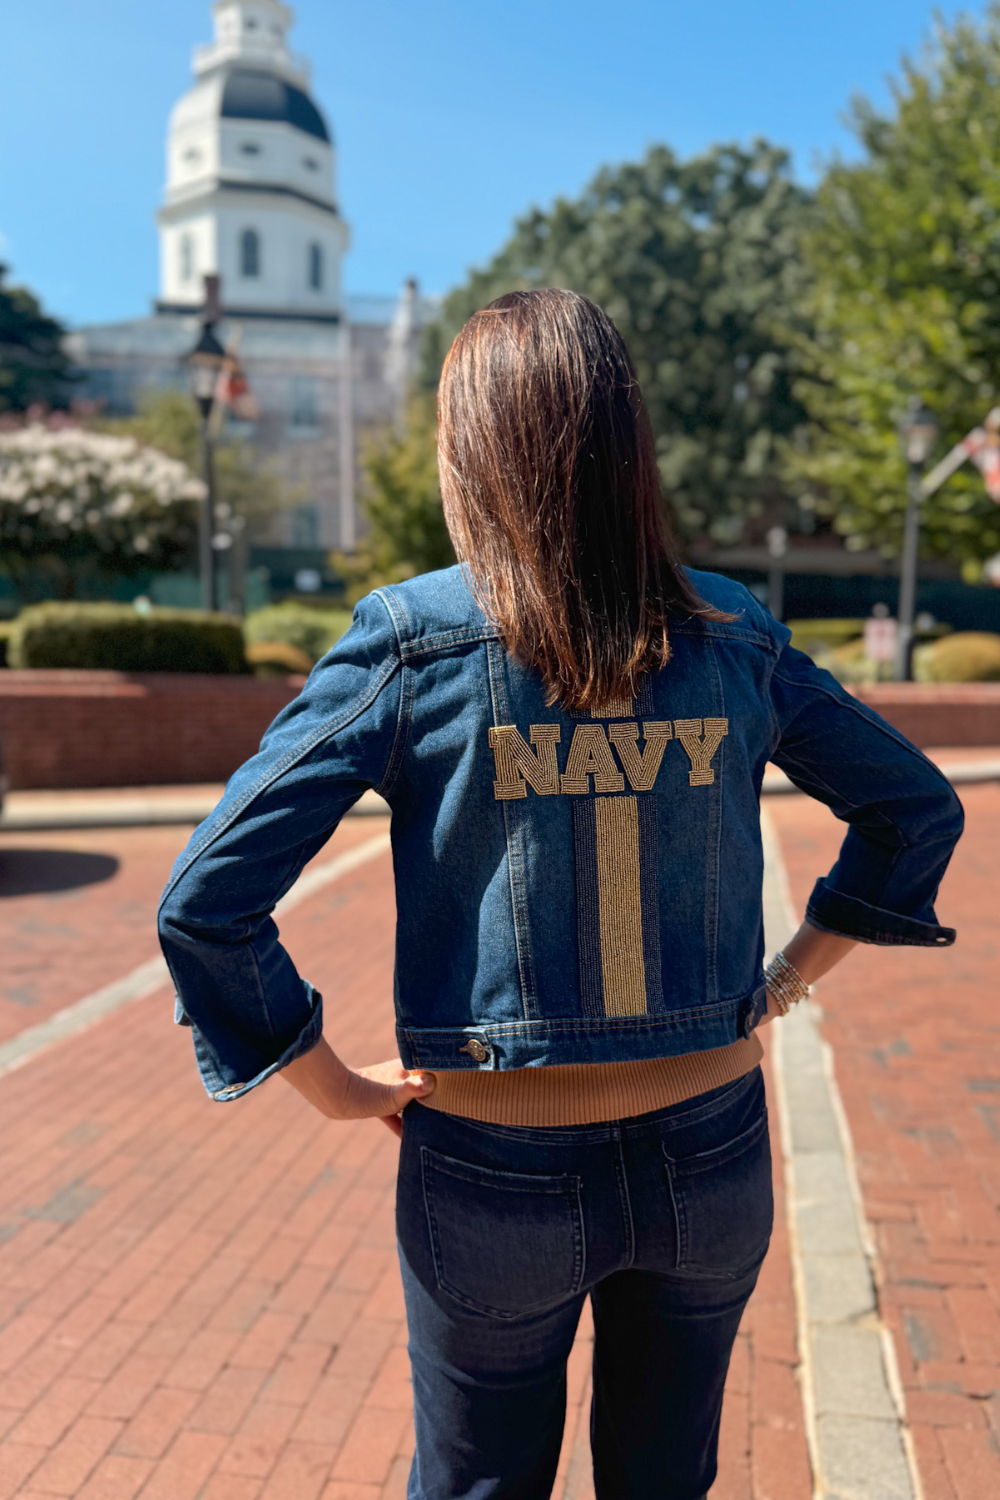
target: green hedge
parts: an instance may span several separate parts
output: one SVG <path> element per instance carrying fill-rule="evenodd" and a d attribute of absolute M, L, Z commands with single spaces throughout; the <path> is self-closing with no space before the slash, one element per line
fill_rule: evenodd
<path fill-rule="evenodd" d="M 130 605 L 47 603 L 28 607 L 15 620 L 8 639 L 7 656 L 9 667 L 22 668 L 104 669 L 137 672 L 242 673 L 250 671 L 244 658 L 244 640 L 239 620 L 220 614 L 153 607 L 142 614 Z"/>
<path fill-rule="evenodd" d="M 925 683 L 991 681 L 1000 680 L 1000 635 L 988 632 L 956 632 L 930 644 L 917 647 L 913 654 L 913 674 L 916 681 Z"/>
<path fill-rule="evenodd" d="M 817 618 L 813 619 L 794 619 L 786 622 L 791 632 L 791 646 L 810 655 L 815 655 L 818 648 L 835 649 L 845 645 L 862 635 L 865 621 L 860 618 Z"/>
<path fill-rule="evenodd" d="M 249 612 L 243 625 L 247 642 L 280 642 L 297 648 L 315 662 L 325 655 L 347 630 L 351 622 L 351 611 L 309 606 L 290 601 Z"/>

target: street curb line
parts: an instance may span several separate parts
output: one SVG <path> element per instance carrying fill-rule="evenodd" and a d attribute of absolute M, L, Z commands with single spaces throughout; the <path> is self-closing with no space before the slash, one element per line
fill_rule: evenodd
<path fill-rule="evenodd" d="M 128 974 L 55 1013 L 45 1021 L 24 1030 L 0 1047 L 0 1077 L 9 1074 L 57 1044 L 84 1031 L 125 1005 L 146 997 L 169 981 L 170 976 L 165 960 L 158 956 L 139 965 Z M 275 907 L 275 916 L 284 915 L 328 885 L 390 848 L 389 833 L 381 833 L 302 875 Z"/>
<path fill-rule="evenodd" d="M 181 796 L 158 801 L 154 798 L 130 797 L 127 793 L 103 802 L 96 796 L 78 801 L 75 806 L 67 799 L 68 806 L 64 810 L 34 811 L 11 807 L 9 797 L 6 810 L 0 813 L 0 832 L 30 832 L 101 828 L 200 825 L 216 807 L 222 794 L 185 801 Z M 382 796 L 369 787 L 345 813 L 345 817 L 390 815 L 389 805 Z"/>
<path fill-rule="evenodd" d="M 96 797 L 90 805 L 85 801 L 62 811 L 24 811 L 8 806 L 6 812 L 0 812 L 0 833 L 31 832 L 128 827 L 199 825 L 218 805 L 218 798 L 184 802 L 182 798 L 163 802 L 123 796 L 102 805 Z M 941 769 L 947 780 L 955 786 L 1000 780 L 1000 758 L 980 761 L 957 762 Z M 370 787 L 345 813 L 345 817 L 390 815 L 390 805 Z M 796 794 L 804 795 L 783 771 L 773 766 L 765 771 L 761 790 L 763 796 Z"/>
<path fill-rule="evenodd" d="M 832 1051 L 820 1032 L 820 1007 L 807 999 L 771 1026 L 771 1057 L 785 1170 L 788 1229 L 798 1321 L 799 1377 L 807 1439 L 813 1471 L 814 1500 L 924 1500 L 891 1333 L 880 1317 L 877 1292 L 883 1281 L 873 1233 L 865 1217 L 849 1125 L 836 1081 Z M 778 840 L 769 814 L 762 807 L 761 826 L 765 857 L 764 901 L 768 955 L 789 941 L 797 926 Z"/>

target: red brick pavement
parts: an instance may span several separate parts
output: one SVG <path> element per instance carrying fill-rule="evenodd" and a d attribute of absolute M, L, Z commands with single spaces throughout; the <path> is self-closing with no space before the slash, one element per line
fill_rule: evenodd
<path fill-rule="evenodd" d="M 960 932 L 952 950 L 859 948 L 819 989 L 826 1038 L 833 1047 L 837 1077 L 852 1131 L 867 1215 L 874 1225 L 884 1274 L 880 1297 L 884 1316 L 894 1335 L 927 1500 L 980 1500 L 1000 1494 L 1000 1018 L 998 1010 L 998 890 L 1000 886 L 1000 785 L 961 787 L 968 827 L 941 889 L 938 914 Z M 800 910 L 813 880 L 832 863 L 842 829 L 822 806 L 796 795 L 770 803 Z"/>
<path fill-rule="evenodd" d="M 162 826 L 35 833 L 0 831 L 0 930 L 4 963 L 0 972 L 0 1042 L 45 1018 L 54 1011 L 119 978 L 157 952 L 153 921 L 157 902 L 175 856 L 186 846 L 192 827 Z M 371 836 L 376 831 L 369 818 L 347 818 L 319 857 L 321 861 Z"/>
<path fill-rule="evenodd" d="M 412 1443 L 403 1313 L 391 1228 L 395 1142 L 376 1122 L 332 1126 L 313 1115 L 279 1079 L 229 1107 L 209 1103 L 196 1077 L 187 1034 L 169 1024 L 169 999 L 163 990 L 38 1058 L 0 1083 L 0 1499 L 47 1500 L 387 1500 L 403 1496 Z M 0 1020 L 8 1032 L 118 976 L 154 953 L 151 920 L 156 897 L 185 830 L 159 829 L 0 837 L 0 847 L 59 849 L 117 857 L 122 863 L 113 878 L 57 895 L 25 894 L 0 901 L 0 941 L 37 989 L 31 1009 L 7 1001 Z M 795 1370 L 794 1319 L 778 1170 L 779 1209 L 775 1243 L 739 1339 L 724 1410 L 721 1471 L 712 1500 L 807 1500 L 810 1490 Z M 391 863 L 383 855 L 307 900 L 283 920 L 284 939 L 326 994 L 330 1038 L 349 1060 L 391 1056 Z M 571 1401 L 557 1496 L 581 1500 L 588 1492 L 586 1432 L 588 1329 L 582 1328 L 571 1368 Z M 356 819 L 337 832 L 334 851 L 381 831 L 379 819 Z"/>

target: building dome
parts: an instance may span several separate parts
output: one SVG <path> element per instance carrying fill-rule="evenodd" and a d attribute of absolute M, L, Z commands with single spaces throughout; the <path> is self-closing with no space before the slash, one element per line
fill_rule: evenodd
<path fill-rule="evenodd" d="M 349 235 L 336 203 L 335 152 L 326 120 L 311 95 L 308 62 L 290 51 L 285 38 L 293 13 L 281 0 L 215 0 L 213 41 L 194 50 L 195 82 L 172 110 L 167 137 L 167 181 L 159 215 L 161 250 L 161 307 L 180 311 L 199 305 L 206 273 L 221 277 L 223 307 L 244 317 L 293 318 L 336 325 L 342 316 L 341 263 Z"/>
<path fill-rule="evenodd" d="M 223 85 L 220 106 L 221 118 L 284 122 L 307 134 L 325 142 L 331 142 L 330 133 L 321 112 L 306 92 L 273 72 L 258 68 L 237 67 L 228 72 Z"/>

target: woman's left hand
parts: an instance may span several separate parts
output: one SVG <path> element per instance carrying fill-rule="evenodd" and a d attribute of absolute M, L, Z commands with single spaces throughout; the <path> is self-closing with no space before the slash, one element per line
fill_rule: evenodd
<path fill-rule="evenodd" d="M 406 1069 L 399 1058 L 357 1069 L 348 1069 L 322 1038 L 315 1048 L 285 1066 L 281 1074 L 310 1103 L 330 1119 L 380 1118 L 398 1137 L 402 1133 L 399 1115 L 412 1100 L 427 1097 L 437 1084 L 434 1075 Z"/>

